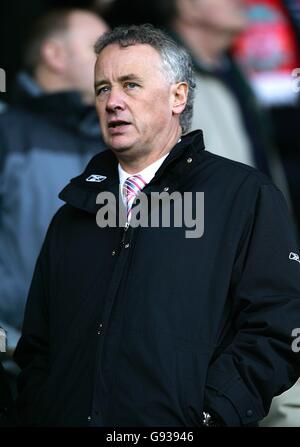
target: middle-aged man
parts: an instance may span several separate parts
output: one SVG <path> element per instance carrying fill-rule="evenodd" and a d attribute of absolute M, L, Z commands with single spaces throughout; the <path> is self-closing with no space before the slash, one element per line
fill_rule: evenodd
<path fill-rule="evenodd" d="M 267 177 L 252 168 L 205 151 L 201 130 L 187 134 L 191 120 L 194 86 L 190 57 L 170 37 L 149 25 L 117 28 L 101 37 L 95 46 L 98 57 L 95 68 L 96 104 L 104 138 L 110 150 L 94 157 L 82 175 L 73 179 L 60 196 L 66 203 L 53 218 L 37 263 L 26 309 L 22 335 L 14 356 L 22 370 L 19 381 L 18 413 L 22 424 L 56 426 L 197 426 L 212 424 L 234 426 L 254 425 L 267 414 L 273 396 L 292 386 L 299 374 L 299 357 L 295 335 L 300 313 L 300 270 L 299 255 L 284 199 Z M 201 237 L 186 237 L 187 224 L 178 225 L 138 226 L 133 201 L 136 196 L 145 201 L 162 192 L 169 194 L 178 193 L 186 206 L 196 213 L 203 192 L 205 229 Z M 112 202 L 113 197 L 126 204 L 128 220 L 124 226 L 105 225 L 99 214 L 109 203 L 102 200 L 105 195 Z M 158 210 L 149 206 L 150 218 Z M 188 199 L 192 196 L 194 200 L 192 209 Z"/>

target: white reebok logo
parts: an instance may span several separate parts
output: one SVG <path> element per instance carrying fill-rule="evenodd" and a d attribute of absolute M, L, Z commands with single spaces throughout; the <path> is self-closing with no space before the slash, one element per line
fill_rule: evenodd
<path fill-rule="evenodd" d="M 86 181 L 91 182 L 101 182 L 107 178 L 106 176 L 93 174 L 94 175 L 90 175 L 87 179 L 86 177 Z"/>
<path fill-rule="evenodd" d="M 298 254 L 291 252 L 289 255 L 289 259 L 292 260 L 296 261 L 300 263 L 300 259 Z"/>

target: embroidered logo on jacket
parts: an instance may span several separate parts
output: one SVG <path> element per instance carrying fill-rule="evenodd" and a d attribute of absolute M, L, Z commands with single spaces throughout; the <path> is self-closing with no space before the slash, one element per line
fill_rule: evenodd
<path fill-rule="evenodd" d="M 291 252 L 289 255 L 289 259 L 292 260 L 296 261 L 300 263 L 300 259 L 298 254 Z"/>
<path fill-rule="evenodd" d="M 87 179 L 86 177 L 86 181 L 91 182 L 101 182 L 107 178 L 106 176 L 98 175 L 92 174 L 94 175 L 90 175 Z"/>

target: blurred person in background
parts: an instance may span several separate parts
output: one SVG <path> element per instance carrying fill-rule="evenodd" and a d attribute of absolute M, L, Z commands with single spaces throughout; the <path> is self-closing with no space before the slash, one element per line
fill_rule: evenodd
<path fill-rule="evenodd" d="M 31 30 L 37 20 L 42 16 L 46 14 L 50 11 L 57 8 L 82 8 L 90 10 L 92 4 L 95 0 L 28 0 L 25 2 L 4 1 L 1 6 L 0 25 L 0 45 L 1 67 L 5 69 L 7 74 L 7 92 L 1 95 L 4 101 L 9 102 L 11 89 L 16 75 L 23 66 L 23 61 L 24 43 L 29 30 Z M 100 5 L 105 4 L 109 0 L 99 0 Z"/>
<path fill-rule="evenodd" d="M 104 144 L 100 136 L 99 124 L 94 105 L 93 67 L 96 59 L 93 47 L 96 41 L 108 28 L 104 21 L 95 14 L 86 10 L 74 9 L 60 9 L 51 11 L 38 20 L 28 41 L 24 56 L 25 70 L 19 74 L 13 90 L 13 103 L 0 116 L 0 318 L 0 324 L 7 332 L 8 341 L 7 354 L 4 365 L 12 376 L 18 371 L 10 359 L 19 338 L 26 298 L 36 259 L 49 222 L 61 203 L 56 197 L 64 184 L 82 170 L 92 155 L 104 149 Z"/>
<path fill-rule="evenodd" d="M 289 11 L 285 5 L 286 2 L 281 0 L 244 0 L 246 6 L 245 10 L 247 15 L 248 22 L 248 26 L 237 38 L 233 49 L 233 53 L 244 70 L 252 85 L 255 93 L 262 105 L 267 107 L 290 104 L 296 104 L 298 100 L 298 96 L 292 87 L 291 82 L 292 71 L 300 65 L 299 52 L 299 48 L 297 42 L 297 35 L 289 15 Z M 300 2 L 299 4 L 299 14 L 300 12 Z"/>
<path fill-rule="evenodd" d="M 229 50 L 234 40 L 247 26 L 243 0 L 154 0 L 149 4 L 135 0 L 115 0 L 111 5 L 105 16 L 108 22 L 114 26 L 120 23 L 141 23 L 150 22 L 156 25 L 167 29 L 176 40 L 188 49 L 192 56 L 196 75 L 196 89 L 192 130 L 202 128 L 206 136 L 206 146 L 211 152 L 255 167 L 271 177 L 289 200 L 289 193 L 281 162 L 269 136 L 269 125 L 257 102 L 255 97 L 246 80 L 229 54 Z"/>
<path fill-rule="evenodd" d="M 248 20 L 249 25 L 236 41 L 234 48 L 234 54 L 248 77 L 262 106 L 268 110 L 274 124 L 274 136 L 279 149 L 289 186 L 294 207 L 298 227 L 300 231 L 300 145 L 298 133 L 300 110 L 299 94 L 300 88 L 300 0 L 245 0 Z"/>

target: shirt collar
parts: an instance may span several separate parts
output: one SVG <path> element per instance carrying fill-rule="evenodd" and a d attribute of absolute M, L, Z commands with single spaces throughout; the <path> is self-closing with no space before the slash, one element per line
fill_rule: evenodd
<path fill-rule="evenodd" d="M 153 179 L 156 173 L 166 158 L 169 154 L 169 152 L 162 157 L 139 172 L 134 174 L 130 174 L 125 171 L 121 166 L 122 165 L 118 164 L 119 179 L 121 191 L 123 191 L 123 187 L 125 180 L 133 175 L 141 175 L 144 180 L 147 184 Z"/>

